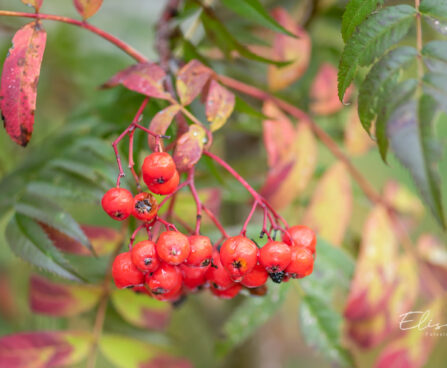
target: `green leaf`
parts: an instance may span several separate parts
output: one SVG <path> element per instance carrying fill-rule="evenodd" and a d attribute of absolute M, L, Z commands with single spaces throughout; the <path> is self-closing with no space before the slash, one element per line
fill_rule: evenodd
<path fill-rule="evenodd" d="M 447 21 L 447 2 L 444 0 L 422 0 L 419 9 L 421 13 L 427 16 L 429 16 L 442 21 Z"/>
<path fill-rule="evenodd" d="M 414 94 L 418 85 L 418 81 L 415 79 L 410 79 L 395 85 L 391 88 L 388 88 L 390 91 L 387 98 L 383 98 L 378 104 L 378 112 L 376 122 L 376 127 L 375 132 L 380 154 L 383 161 L 387 163 L 388 139 L 386 131 L 387 127 L 387 123 L 393 111 L 401 104 L 411 98 Z"/>
<path fill-rule="evenodd" d="M 246 114 L 263 120 L 268 119 L 264 114 L 257 109 L 253 107 L 244 100 L 236 95 L 235 110 Z"/>
<path fill-rule="evenodd" d="M 314 270 L 310 276 L 300 280 L 300 284 L 303 290 L 309 295 L 314 295 L 326 300 L 330 303 L 335 291 L 340 288 L 346 293 L 349 289 L 351 280 L 353 276 L 355 265 L 353 258 L 343 250 L 333 246 L 321 238 L 318 238 L 317 245 L 317 251 L 318 255 L 315 261 Z"/>
<path fill-rule="evenodd" d="M 387 134 L 394 152 L 399 161 L 408 169 L 424 200 L 441 226 L 445 228 L 445 221 L 442 206 L 440 186 L 440 181 L 437 168 L 437 163 L 439 159 L 439 148 L 435 140 L 433 128 L 435 121 L 437 110 L 436 101 L 430 96 L 424 95 L 420 98 L 419 105 L 414 99 L 400 106 L 393 113 L 390 118 L 387 128 Z"/>
<path fill-rule="evenodd" d="M 215 42 L 221 49 L 228 58 L 232 50 L 236 50 L 240 55 L 248 59 L 278 66 L 285 66 L 291 63 L 288 61 L 277 61 L 265 58 L 252 52 L 233 37 L 226 27 L 213 15 L 203 11 L 201 18 L 203 25 L 213 42 Z"/>
<path fill-rule="evenodd" d="M 345 11 L 343 15 L 342 24 L 342 36 L 345 43 L 349 39 L 358 26 L 375 10 L 379 4 L 383 4 L 383 0 L 350 0 L 346 7 Z"/>
<path fill-rule="evenodd" d="M 343 101 L 344 94 L 351 83 L 359 66 L 366 66 L 372 63 L 376 58 L 381 56 L 386 50 L 399 41 L 407 34 L 413 22 L 416 11 L 414 8 L 408 5 L 398 5 L 385 8 L 375 13 L 359 26 L 359 29 L 346 44 L 339 64 L 338 83 L 339 99 Z"/>
<path fill-rule="evenodd" d="M 240 344 L 250 336 L 262 325 L 272 317 L 275 312 L 279 309 L 284 301 L 289 289 L 290 283 L 284 283 L 278 286 L 270 283 L 268 293 L 262 297 L 254 297 L 248 298 L 241 304 L 224 324 L 223 329 L 226 339 L 219 347 L 222 354 L 226 353 L 232 348 Z"/>
<path fill-rule="evenodd" d="M 296 36 L 288 31 L 271 17 L 264 8 L 262 4 L 257 0 L 222 0 L 221 3 L 229 9 L 233 11 L 239 15 L 259 25 L 270 29 L 274 31 L 282 33 L 292 37 L 296 38 Z"/>
<path fill-rule="evenodd" d="M 76 221 L 66 212 L 53 203 L 52 203 L 50 199 L 36 194 L 36 193 L 27 192 L 15 206 L 17 212 L 30 217 L 37 221 L 42 222 L 52 227 L 78 241 L 93 253 L 95 253 L 90 242 Z"/>
<path fill-rule="evenodd" d="M 361 122 L 366 131 L 370 134 L 371 123 L 376 118 L 378 110 L 378 103 L 382 96 L 386 98 L 389 96 L 390 92 L 386 87 L 389 80 L 396 76 L 400 70 L 416 58 L 417 54 L 417 50 L 411 47 L 403 46 L 395 49 L 391 51 L 382 58 L 373 66 L 360 87 L 358 102 L 358 111 Z"/>
<path fill-rule="evenodd" d="M 437 41 L 432 41 L 426 44 L 422 50 L 423 59 L 426 66 L 431 72 L 446 73 L 447 69 L 447 41 L 435 40 Z"/>
<path fill-rule="evenodd" d="M 423 80 L 423 85 L 425 93 L 431 96 L 437 101 L 438 105 L 443 111 L 447 113 L 447 74 L 441 73 L 433 73 L 429 72 L 424 75 Z"/>
<path fill-rule="evenodd" d="M 328 305 L 326 301 L 314 296 L 308 295 L 302 299 L 300 307 L 300 320 L 302 335 L 307 344 L 315 348 L 327 357 L 327 359 L 337 366 L 349 367 L 353 367 L 354 363 L 350 354 L 347 350 L 342 347 L 340 339 L 341 333 L 341 327 L 342 317 Z"/>
<path fill-rule="evenodd" d="M 40 226 L 32 219 L 24 215 L 16 214 L 11 220 L 8 225 L 5 232 L 6 237 L 12 252 L 24 260 L 49 272 L 54 273 L 61 277 L 78 281 L 82 278 L 63 257 L 61 253 L 54 246 Z"/>

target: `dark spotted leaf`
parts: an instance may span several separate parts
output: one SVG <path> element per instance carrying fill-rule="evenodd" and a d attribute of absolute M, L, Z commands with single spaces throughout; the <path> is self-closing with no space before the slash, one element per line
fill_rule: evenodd
<path fill-rule="evenodd" d="M 0 107 L 6 130 L 12 140 L 21 145 L 26 146 L 30 139 L 33 131 L 37 92 L 37 87 L 39 79 L 41 65 L 46 43 L 46 33 L 39 21 L 27 24 L 16 32 L 12 41 L 12 46 L 9 51 L 3 66 L 1 78 L 0 93 Z"/>
<path fill-rule="evenodd" d="M 86 19 L 92 16 L 98 11 L 102 4 L 103 0 L 73 0 L 76 9 L 83 19 Z"/>

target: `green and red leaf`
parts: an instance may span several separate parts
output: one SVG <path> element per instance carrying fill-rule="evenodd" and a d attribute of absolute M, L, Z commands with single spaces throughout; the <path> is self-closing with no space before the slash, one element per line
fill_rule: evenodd
<path fill-rule="evenodd" d="M 149 125 L 148 129 L 157 134 L 161 135 L 165 135 L 172 121 L 176 115 L 179 111 L 181 107 L 180 105 L 171 105 L 166 108 L 160 111 L 154 116 Z M 153 151 L 156 147 L 156 139 L 152 135 L 148 135 L 148 144 Z"/>
<path fill-rule="evenodd" d="M 97 304 L 102 294 L 101 288 L 93 286 L 57 283 L 37 275 L 32 275 L 30 281 L 29 297 L 30 307 L 33 312 L 53 316 L 63 316 L 65 317 L 74 316 L 89 310 Z"/>
<path fill-rule="evenodd" d="M 202 155 L 204 145 L 206 138 L 206 134 L 205 129 L 200 126 L 196 124 L 192 124 L 194 125 L 190 125 L 189 130 L 181 136 L 177 141 L 176 147 L 174 153 L 173 158 L 179 171 L 187 171 L 197 163 L 200 159 Z"/>
<path fill-rule="evenodd" d="M 27 145 L 32 135 L 35 118 L 35 114 L 37 93 L 37 87 L 39 79 L 42 60 L 46 43 L 46 32 L 39 21 L 35 21 L 24 26 L 16 32 L 12 40 L 12 46 L 9 51 L 3 66 L 1 78 L 0 93 L 0 108 L 6 131 L 13 141 L 23 146 Z"/>
<path fill-rule="evenodd" d="M 103 0 L 73 0 L 74 2 L 75 7 L 78 12 L 82 17 L 84 20 L 92 16 L 98 11 L 101 6 L 103 2 Z"/>
<path fill-rule="evenodd" d="M 211 131 L 215 131 L 221 128 L 226 122 L 230 116 L 234 109 L 235 103 L 235 95 L 224 87 L 214 80 L 212 80 L 209 89 L 206 100 L 206 115 L 208 120 L 211 124 L 210 127 Z"/>
<path fill-rule="evenodd" d="M 34 7 L 37 12 L 39 12 L 41 5 L 42 7 L 43 0 L 22 0 L 22 2 L 26 5 Z"/>
<path fill-rule="evenodd" d="M 177 74 L 176 85 L 177 92 L 179 96 L 181 104 L 185 106 L 191 103 L 202 91 L 209 80 L 212 74 L 212 70 L 205 66 L 197 60 L 192 60 L 181 68 Z"/>

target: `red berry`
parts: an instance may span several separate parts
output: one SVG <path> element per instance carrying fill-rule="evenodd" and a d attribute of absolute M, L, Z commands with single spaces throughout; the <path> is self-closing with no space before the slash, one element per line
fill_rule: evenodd
<path fill-rule="evenodd" d="M 240 291 L 243 287 L 239 284 L 235 284 L 228 289 L 222 290 L 212 287 L 210 289 L 212 293 L 220 298 L 225 299 L 231 299 L 235 297 Z"/>
<path fill-rule="evenodd" d="M 193 290 L 206 283 L 206 279 L 207 267 L 195 267 L 189 266 L 183 263 L 180 267 L 182 273 L 183 279 L 183 284 L 189 289 Z"/>
<path fill-rule="evenodd" d="M 144 240 L 146 241 L 141 241 L 134 245 L 131 251 L 131 255 L 132 261 L 136 267 L 142 271 L 153 272 L 159 267 L 160 262 L 157 255 L 155 247 L 155 243 L 149 240 Z"/>
<path fill-rule="evenodd" d="M 317 241 L 316 236 L 313 230 L 303 225 L 297 225 L 289 228 L 288 232 L 293 241 L 293 244 L 297 245 L 297 246 L 306 248 L 310 250 L 314 254 L 316 250 L 316 245 Z M 287 234 L 284 234 L 283 241 L 289 245 L 292 245 L 292 242 Z"/>
<path fill-rule="evenodd" d="M 173 193 L 177 187 L 180 179 L 179 174 L 177 170 L 176 169 L 174 174 L 170 179 L 165 182 L 160 184 L 156 183 L 148 184 L 148 187 L 150 191 L 156 194 L 163 195 L 167 195 Z"/>
<path fill-rule="evenodd" d="M 143 192 L 136 195 L 134 199 L 133 206 L 133 210 L 132 212 L 133 216 L 140 220 L 144 221 L 149 222 L 154 219 L 157 214 L 158 206 L 155 198 L 151 193 Z"/>
<path fill-rule="evenodd" d="M 306 248 L 301 247 L 297 246 L 293 246 L 291 249 L 292 255 L 291 261 L 285 271 L 287 275 L 293 278 L 302 278 L 311 274 L 313 270 L 314 259 L 311 251 Z"/>
<path fill-rule="evenodd" d="M 148 289 L 147 290 L 145 286 L 136 286 L 132 288 L 132 292 L 133 291 L 138 294 L 146 294 L 150 296 L 152 296 Z"/>
<path fill-rule="evenodd" d="M 220 257 L 222 264 L 234 281 L 240 281 L 242 277 L 253 269 L 257 262 L 258 249 L 254 242 L 243 236 L 235 236 L 227 239 L 222 245 L 220 251 Z"/>
<path fill-rule="evenodd" d="M 191 266 L 206 267 L 210 265 L 213 251 L 213 247 L 209 238 L 205 236 L 199 235 L 193 235 L 189 237 L 189 241 L 191 249 L 189 256 L 186 261 L 187 264 Z"/>
<path fill-rule="evenodd" d="M 132 261 L 130 252 L 126 252 L 118 255 L 114 260 L 112 267 L 112 274 L 115 284 L 119 288 L 126 288 L 135 286 L 143 284 L 144 280 L 144 276 L 142 272 L 136 268 Z"/>
<path fill-rule="evenodd" d="M 169 265 L 170 264 L 163 263 L 152 275 L 148 274 L 146 276 L 146 282 L 152 294 L 157 295 L 161 294 L 165 294 L 173 292 L 180 290 L 182 283 L 182 277 L 180 271 L 177 267 Z"/>
<path fill-rule="evenodd" d="M 212 265 L 208 269 L 206 274 L 206 278 L 214 288 L 223 290 L 227 289 L 235 284 L 228 273 L 224 268 L 221 262 L 219 254 L 217 251 L 214 251 L 212 259 Z"/>
<path fill-rule="evenodd" d="M 183 234 L 177 231 L 167 231 L 162 233 L 161 233 L 157 242 L 156 245 L 157 254 L 161 260 L 172 265 L 178 265 L 183 262 L 187 259 L 190 253 L 190 246 L 188 238 Z"/>
<path fill-rule="evenodd" d="M 129 217 L 132 212 L 133 206 L 133 197 L 130 191 L 126 189 L 122 188 L 112 188 L 105 193 L 102 199 L 101 203 L 104 210 L 110 217 L 116 220 L 122 221 Z"/>
<path fill-rule="evenodd" d="M 154 294 L 153 297 L 154 298 L 161 301 L 169 301 L 173 302 L 176 301 L 181 298 L 183 292 L 181 288 L 177 289 L 179 290 L 173 290 L 169 292 L 162 294 Z"/>
<path fill-rule="evenodd" d="M 275 273 L 283 271 L 287 267 L 291 260 L 291 252 L 290 247 L 286 244 L 282 242 L 275 241 L 271 241 L 266 244 L 260 249 L 260 255 L 259 260 L 261 265 L 266 269 L 268 273 Z"/>
<path fill-rule="evenodd" d="M 248 288 L 255 288 L 263 285 L 267 282 L 268 276 L 268 274 L 264 267 L 259 264 L 257 264 L 253 269 L 253 270 L 246 274 L 243 278 L 241 282 L 242 285 Z"/>
<path fill-rule="evenodd" d="M 146 157 L 143 163 L 142 168 L 142 173 L 143 179 L 147 186 L 154 184 L 162 184 L 166 182 L 173 177 L 176 170 L 175 163 L 171 155 L 166 152 L 154 152 Z"/>

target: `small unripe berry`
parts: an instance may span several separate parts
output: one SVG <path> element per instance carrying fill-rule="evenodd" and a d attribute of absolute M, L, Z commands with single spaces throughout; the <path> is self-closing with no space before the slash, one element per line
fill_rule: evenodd
<path fill-rule="evenodd" d="M 129 217 L 132 212 L 133 208 L 133 197 L 130 191 L 126 189 L 122 188 L 112 188 L 105 193 L 101 201 L 104 211 L 112 218 L 119 221 L 122 221 Z"/>
<path fill-rule="evenodd" d="M 184 264 L 181 264 L 180 267 L 182 273 L 183 279 L 183 285 L 189 289 L 194 290 L 206 283 L 206 279 L 207 267 L 195 267 Z"/>
<path fill-rule="evenodd" d="M 316 250 L 316 245 L 317 241 L 316 236 L 313 230 L 306 226 L 302 225 L 297 225 L 289 228 L 288 231 L 292 240 L 291 240 L 287 234 L 284 234 L 283 241 L 289 245 L 294 245 L 306 248 L 310 250 L 314 254 Z"/>
<path fill-rule="evenodd" d="M 148 189 L 152 192 L 156 194 L 163 195 L 167 195 L 173 193 L 177 187 L 179 183 L 180 178 L 179 174 L 177 170 L 176 169 L 173 175 L 170 179 L 163 183 L 156 183 L 148 184 Z"/>
<path fill-rule="evenodd" d="M 239 284 L 234 284 L 234 285 L 227 289 L 223 290 L 215 288 L 211 285 L 210 289 L 212 293 L 220 298 L 225 299 L 231 299 L 235 297 L 240 291 L 243 287 Z"/>
<path fill-rule="evenodd" d="M 253 269 L 253 270 L 246 274 L 243 278 L 241 282 L 242 285 L 248 288 L 256 288 L 261 286 L 265 284 L 266 283 L 268 278 L 268 274 L 264 267 L 259 264 L 257 264 Z"/>
<path fill-rule="evenodd" d="M 112 276 L 114 280 L 115 284 L 118 288 L 126 288 L 135 286 L 143 284 L 144 280 L 144 276 L 142 272 L 134 265 L 132 261 L 130 252 L 126 252 L 118 255 L 114 260 L 112 267 Z"/>
<path fill-rule="evenodd" d="M 227 239 L 222 245 L 220 251 L 220 257 L 222 264 L 233 280 L 240 281 L 242 277 L 253 269 L 257 262 L 258 249 L 254 242 L 243 236 L 235 236 Z"/>
<path fill-rule="evenodd" d="M 189 237 L 189 241 L 191 249 L 191 251 L 186 261 L 187 264 L 191 266 L 203 267 L 207 267 L 210 265 L 213 251 L 213 247 L 209 238 L 205 236 L 199 235 L 193 235 Z"/>
<path fill-rule="evenodd" d="M 144 221 L 149 222 L 154 219 L 157 215 L 158 205 L 155 198 L 151 193 L 143 192 L 136 195 L 134 199 L 132 215 L 138 219 Z"/>
<path fill-rule="evenodd" d="M 182 282 L 182 278 L 180 270 L 175 266 L 164 263 L 152 274 L 146 274 L 146 282 L 152 294 L 157 295 L 162 294 L 173 293 L 181 289 Z"/>
<path fill-rule="evenodd" d="M 276 273 L 282 271 L 287 267 L 291 260 L 291 252 L 290 247 L 286 244 L 282 242 L 275 241 L 271 241 L 266 244 L 260 249 L 260 255 L 259 260 L 261 265 L 266 269 L 268 273 Z"/>
<path fill-rule="evenodd" d="M 143 179 L 146 185 L 158 184 L 162 184 L 166 182 L 173 177 L 176 170 L 175 163 L 171 155 L 166 152 L 154 152 L 146 157 L 143 163 L 142 168 L 142 173 Z"/>
<path fill-rule="evenodd" d="M 286 271 L 287 275 L 293 278 L 302 278 L 307 276 L 311 274 L 313 270 L 314 260 L 313 256 L 310 250 L 303 247 L 295 246 L 291 248 L 292 256 L 291 261 L 285 271 Z"/>
<path fill-rule="evenodd" d="M 212 265 L 208 269 L 206 275 L 206 279 L 209 281 L 210 285 L 217 289 L 221 289 L 222 290 L 227 289 L 235 284 L 228 273 L 224 268 L 221 262 L 219 254 L 217 251 L 214 251 L 212 259 Z"/>
<path fill-rule="evenodd" d="M 159 266 L 160 262 L 157 255 L 155 247 L 155 243 L 149 240 L 145 240 L 137 243 L 132 247 L 131 254 L 132 261 L 136 267 L 142 271 L 147 272 L 154 272 Z"/>
<path fill-rule="evenodd" d="M 178 265 L 185 261 L 188 257 L 190 253 L 190 246 L 188 238 L 183 234 L 177 231 L 166 231 L 161 233 L 157 242 L 156 245 L 157 254 L 161 260 L 172 265 Z"/>

